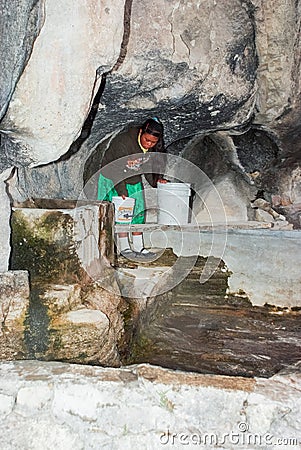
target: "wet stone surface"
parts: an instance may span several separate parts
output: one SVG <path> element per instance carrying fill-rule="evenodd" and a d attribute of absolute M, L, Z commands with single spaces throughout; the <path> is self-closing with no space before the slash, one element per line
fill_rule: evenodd
<path fill-rule="evenodd" d="M 200 284 L 198 280 L 206 259 L 199 257 L 195 266 L 188 277 L 171 291 L 155 298 L 140 318 L 127 359 L 128 363 L 146 362 L 169 368 L 206 373 L 254 377 L 269 377 L 285 367 L 299 360 L 301 352 L 301 312 L 297 310 L 282 309 L 269 305 L 253 307 L 245 296 L 231 296 L 226 293 L 229 274 L 221 261 L 214 274 L 206 283 Z M 163 260 L 168 260 L 165 253 Z"/>
<path fill-rule="evenodd" d="M 48 331 L 50 320 L 47 308 L 40 299 L 41 290 L 42 289 L 36 286 L 32 286 L 28 311 L 26 316 L 25 325 L 25 333 L 24 337 L 29 359 L 44 359 L 43 357 L 48 348 L 49 342 L 49 331 Z"/>

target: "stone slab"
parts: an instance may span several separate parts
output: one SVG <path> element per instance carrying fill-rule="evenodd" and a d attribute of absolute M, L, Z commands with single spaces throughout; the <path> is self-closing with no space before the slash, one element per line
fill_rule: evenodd
<path fill-rule="evenodd" d="M 206 257 L 211 256 L 222 259 L 231 273 L 229 280 L 229 292 L 233 294 L 238 293 L 246 295 L 254 305 L 260 305 L 269 304 L 286 307 L 301 307 L 301 274 L 300 270 L 301 260 L 300 246 L 301 240 L 301 230 L 279 230 L 270 228 L 270 224 L 253 222 L 228 226 L 215 224 L 214 226 L 202 225 L 197 226 L 187 225 L 179 227 L 166 225 L 148 224 L 139 227 L 131 226 L 128 230 L 133 231 L 142 230 L 144 234 L 146 247 L 163 248 L 171 248 L 177 256 L 189 257 L 193 255 L 197 255 Z M 211 274 L 204 273 L 204 279 Z"/>
<path fill-rule="evenodd" d="M 259 450 L 273 444 L 280 448 L 300 448 L 301 434 L 298 420 L 301 410 L 299 390 L 294 387 L 294 380 L 300 380 L 300 366 L 270 379 L 249 379 L 188 373 L 164 369 L 146 364 L 115 369 L 35 361 L 0 363 L 0 390 L 6 397 L 6 407 L 0 410 L 0 430 L 2 438 L 1 445 L 6 450 L 40 449 L 77 450 L 108 449 L 117 450 L 173 448 L 196 448 L 196 441 L 205 450 L 210 450 L 215 447 L 225 450 L 230 448 Z M 291 439 L 289 447 L 280 446 L 280 439 Z M 251 442 L 250 446 L 246 446 L 246 438 Z"/>

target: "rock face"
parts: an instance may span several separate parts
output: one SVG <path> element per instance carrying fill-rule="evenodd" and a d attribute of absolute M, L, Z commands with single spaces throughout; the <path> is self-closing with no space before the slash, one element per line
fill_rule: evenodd
<path fill-rule="evenodd" d="M 165 139 L 169 151 L 182 150 L 192 137 L 223 130 L 237 157 L 233 164 L 240 170 L 257 172 L 255 188 L 265 191 L 267 201 L 275 194 L 289 199 L 289 203 L 283 211 L 294 226 L 300 224 L 298 201 L 295 193 L 300 191 L 300 182 L 296 180 L 295 171 L 300 169 L 298 148 L 300 76 L 299 32 L 298 23 L 301 15 L 299 3 L 278 0 L 245 2 L 240 0 L 232 0 L 226 4 L 219 2 L 164 2 L 118 1 L 98 7 L 89 3 L 80 10 L 70 1 L 61 5 L 57 2 L 45 1 L 41 29 L 0 127 L 2 131 L 2 167 L 17 165 L 21 167 L 11 196 L 23 200 L 29 197 L 77 198 L 83 188 L 85 167 L 90 163 L 96 172 L 102 154 L 98 144 L 129 122 L 141 122 L 148 115 L 158 115 L 165 126 Z M 65 152 L 62 161 L 36 169 L 24 169 L 28 164 L 36 165 L 56 159 Z M 229 188 L 227 198 L 245 196 L 237 184 L 234 191 Z M 243 198 L 239 218 L 247 218 L 246 205 Z M 293 190 L 286 183 L 293 178 L 296 186 Z M 218 189 L 224 190 L 223 183 Z"/>
<path fill-rule="evenodd" d="M 174 369 L 189 370 L 197 372 L 229 375 L 270 377 L 288 365 L 295 363 L 299 360 L 301 333 L 298 297 L 300 278 L 297 272 L 281 286 L 287 291 L 283 296 L 287 301 L 291 294 L 286 286 L 292 288 L 295 280 L 296 301 L 297 307 L 273 307 L 268 302 L 281 303 L 280 285 L 272 281 L 278 266 L 269 267 L 263 260 L 260 269 L 256 270 L 256 256 L 244 245 L 245 237 L 240 241 L 235 242 L 239 235 L 229 237 L 229 249 L 238 248 L 230 258 L 227 250 L 223 256 L 231 268 L 221 259 L 196 256 L 197 241 L 201 242 L 200 254 L 205 246 L 206 237 L 205 233 L 195 238 L 190 257 L 177 255 L 169 248 L 145 268 L 142 264 L 121 260 L 119 270 L 122 274 L 120 286 L 122 294 L 129 297 L 132 313 L 129 319 L 125 321 L 126 336 L 130 343 L 123 357 L 124 364 L 149 363 Z M 252 286 L 257 297 L 247 290 L 247 283 L 241 283 L 233 290 L 233 259 L 237 266 L 234 271 L 237 277 L 241 265 L 241 279 L 245 273 L 251 274 L 254 270 Z M 262 243 L 258 234 L 256 241 L 270 263 L 272 258 L 267 249 L 272 249 L 273 241 Z M 242 267 L 247 258 L 240 255 L 242 246 L 253 262 L 253 268 Z M 294 253 L 287 238 L 283 247 L 289 249 L 291 255 L 298 253 L 298 243 Z M 165 231 L 165 237 L 172 243 L 171 231 Z M 255 247 L 251 234 L 248 240 L 249 247 Z M 200 282 L 206 273 L 211 274 L 205 282 Z M 173 241 L 179 243 L 181 239 L 180 232 Z M 154 230 L 151 239 L 156 240 Z M 283 269 L 282 277 L 287 278 Z M 268 241 L 268 234 L 264 239 Z"/>
<path fill-rule="evenodd" d="M 26 331 L 25 326 L 25 319 L 29 304 L 29 286 L 28 273 L 25 271 L 8 271 L 0 274 L 0 360 L 23 359 L 26 354 L 25 335 Z"/>
<path fill-rule="evenodd" d="M 29 271 L 31 284 L 30 299 L 21 311 L 23 315 L 19 319 L 23 335 L 19 338 L 24 348 L 21 357 L 48 360 L 61 360 L 73 362 L 116 366 L 120 364 L 118 347 L 123 331 L 123 320 L 121 315 L 122 301 L 114 275 L 114 270 L 110 264 L 113 260 L 113 242 L 111 234 L 113 213 L 111 205 L 99 202 L 92 205 L 82 205 L 77 208 L 75 202 L 51 201 L 36 200 L 31 206 L 41 206 L 34 208 L 15 208 L 12 217 L 12 234 L 13 248 L 11 265 L 17 272 L 25 268 Z M 103 278 L 116 289 L 112 292 L 104 287 Z M 16 349 L 9 358 L 20 357 Z M 9 297 L 3 307 L 4 313 L 8 308 Z M 6 347 L 2 347 L 2 358 Z"/>
<path fill-rule="evenodd" d="M 64 314 L 56 314 L 52 316 L 50 327 L 49 347 L 46 354 L 47 360 L 58 360 L 77 363 L 87 363 L 114 367 L 120 364 L 118 351 L 116 347 L 116 337 L 115 330 L 110 326 L 110 322 L 107 316 L 100 310 L 96 310 L 81 308 L 74 310 L 70 310 Z"/>
<path fill-rule="evenodd" d="M 103 3 L 98 7 L 88 1 L 82 9 L 77 9 L 73 0 L 62 3 L 45 1 L 43 10 L 24 1 L 13 14 L 17 16 L 18 29 L 12 27 L 13 19 L 9 9 L 5 10 L 7 26 L 17 37 L 11 34 L 10 41 L 17 45 L 19 35 L 25 34 L 25 24 L 28 20 L 32 26 L 26 32 L 28 47 L 35 42 L 32 52 L 24 47 L 8 49 L 12 55 L 23 55 L 17 65 L 12 57 L 5 59 L 5 81 L 12 78 L 13 67 L 18 67 L 18 75 L 22 74 L 1 127 L 3 133 L 10 132 L 10 142 L 5 141 L 2 146 L 27 150 L 23 157 L 23 164 L 46 162 L 67 151 L 73 140 L 78 136 L 91 105 L 91 99 L 101 84 L 96 72 L 104 77 L 98 112 L 91 137 L 92 145 L 126 122 L 139 121 L 148 114 L 158 114 L 166 125 L 166 138 L 169 143 L 202 130 L 241 128 L 255 116 L 256 123 L 280 132 L 282 124 L 296 126 L 295 108 L 299 106 L 298 102 L 300 74 L 298 70 L 300 59 L 298 52 L 300 5 L 280 0 L 244 2 L 240 0 L 232 0 L 226 4 L 214 1 L 179 4 L 173 1 L 163 4 L 158 0 L 151 4 L 135 1 Z M 15 74 L 15 83 L 4 82 L 7 104 L 18 78 Z M 14 163 L 22 166 L 21 158 L 15 158 Z M 4 40 L 3 46 L 7 52 L 7 44 Z M 145 17 L 153 18 L 145 22 Z"/>
<path fill-rule="evenodd" d="M 252 0 L 255 9 L 256 31 L 256 47 L 259 59 L 259 65 L 257 73 L 258 89 L 258 111 L 256 115 L 256 123 L 273 124 L 272 128 L 279 129 L 283 123 L 294 125 L 294 109 L 300 107 L 300 72 L 299 68 L 300 60 L 300 30 L 298 26 L 301 11 L 299 2 L 294 4 L 289 1 L 273 0 L 266 2 L 259 0 Z"/>
<path fill-rule="evenodd" d="M 107 85 L 99 105 L 99 113 L 96 118 L 94 129 L 100 132 L 104 121 L 107 130 L 112 130 L 130 120 L 139 121 L 146 115 L 153 114 L 158 115 L 164 122 L 169 123 L 166 132 L 166 140 L 170 142 L 192 133 L 196 133 L 202 129 L 211 129 L 221 126 L 234 126 L 247 122 L 253 106 L 257 61 L 254 38 L 254 22 L 251 18 L 252 11 L 243 8 L 240 0 L 231 1 L 231 12 L 227 5 L 214 2 L 204 3 L 186 3 L 177 5 L 173 2 L 163 4 L 158 0 L 151 5 L 141 2 L 133 2 L 130 26 L 130 33 L 127 52 L 123 61 L 107 79 Z M 149 20 L 146 27 L 144 18 L 156 15 L 157 20 Z M 129 88 L 124 90 L 125 82 Z"/>
<path fill-rule="evenodd" d="M 168 151 L 178 154 L 197 165 L 225 195 L 223 199 L 229 216 L 236 221 L 250 219 L 248 207 L 259 194 L 290 221 L 296 228 L 301 226 L 300 129 L 300 2 L 277 0 L 184 1 L 106 0 L 99 2 L 87 0 L 80 5 L 74 0 L 46 0 L 39 2 L 22 0 L 1 6 L 5 24 L 1 41 L 1 77 L 0 170 L 3 183 L 9 178 L 12 166 L 18 168 L 7 184 L 1 184 L 1 224 L 4 234 L 0 270 L 7 271 L 9 258 L 9 193 L 11 202 L 41 197 L 67 199 L 78 199 L 91 166 L 96 173 L 108 139 L 127 123 L 139 123 L 147 116 L 159 116 L 165 128 L 165 140 Z M 38 245 L 41 237 L 36 235 L 31 249 L 39 256 L 31 267 L 28 260 L 17 268 L 41 272 L 46 278 L 56 272 L 55 284 L 68 283 L 73 287 L 80 278 L 81 267 L 78 260 L 63 259 L 65 273 L 55 265 L 64 252 L 47 253 L 46 259 Z M 93 278 L 100 268 L 94 257 L 91 235 L 87 233 L 84 248 L 77 242 L 82 260 L 91 262 L 88 272 Z M 61 311 L 72 337 L 79 322 L 68 311 Z M 90 294 L 85 292 L 88 309 L 96 310 L 103 293 Z M 106 319 L 95 314 L 94 332 L 101 334 L 107 325 Z M 63 220 L 60 224 L 67 229 L 70 223 Z M 91 316 L 84 322 L 87 327 L 91 326 Z M 108 255 L 103 256 L 109 264 Z"/>
<path fill-rule="evenodd" d="M 35 0 L 14 0 L 10 2 L 1 3 L 1 19 L 0 40 L 1 44 L 0 49 L 1 64 L 0 83 L 0 117 L 2 118 L 5 113 L 13 93 L 25 66 L 30 58 L 34 42 L 43 24 L 44 16 L 43 7 L 43 3 Z"/>
<path fill-rule="evenodd" d="M 1 159 L 1 168 L 11 161 L 11 165 L 21 166 L 30 164 L 35 165 L 55 160 L 65 153 L 73 141 L 79 134 L 86 115 L 91 105 L 93 94 L 99 88 L 100 80 L 96 74 L 97 68 L 101 73 L 109 70 L 118 57 L 122 36 L 123 2 L 119 0 L 113 3 L 104 1 L 96 5 L 94 1 L 86 1 L 81 7 L 73 0 L 67 2 L 49 1 L 43 2 L 43 25 L 38 37 L 30 27 L 26 32 L 25 37 L 28 35 L 27 53 L 31 53 L 27 63 L 25 57 L 19 57 L 17 62 L 19 81 L 17 85 L 10 88 L 11 101 L 1 124 L 2 136 L 2 148 L 5 152 L 5 157 Z M 38 9 L 38 5 L 31 11 L 30 3 L 37 3 L 28 1 L 23 10 L 24 17 L 18 25 L 21 29 L 15 38 L 11 53 L 25 53 L 23 47 L 16 49 L 16 40 L 20 41 L 22 26 L 26 27 L 26 22 L 34 22 L 34 14 Z M 12 10 L 7 12 L 7 25 L 12 28 L 15 21 L 14 3 L 11 3 Z M 19 5 L 17 13 L 21 13 Z"/>
<path fill-rule="evenodd" d="M 11 169 L 6 169 L 0 176 L 0 201 L 1 209 L 0 220 L 1 228 L 2 232 L 0 236 L 0 272 L 6 272 L 9 268 L 10 246 L 10 236 L 11 234 L 10 225 L 11 209 L 10 200 L 7 194 L 7 186 L 5 182 L 11 173 Z"/>

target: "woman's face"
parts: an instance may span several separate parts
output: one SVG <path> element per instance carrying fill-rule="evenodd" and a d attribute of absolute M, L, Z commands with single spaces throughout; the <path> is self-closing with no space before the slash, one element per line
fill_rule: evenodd
<path fill-rule="evenodd" d="M 157 143 L 159 139 L 159 138 L 147 133 L 142 133 L 140 139 L 141 144 L 145 149 L 149 149 L 155 146 Z"/>

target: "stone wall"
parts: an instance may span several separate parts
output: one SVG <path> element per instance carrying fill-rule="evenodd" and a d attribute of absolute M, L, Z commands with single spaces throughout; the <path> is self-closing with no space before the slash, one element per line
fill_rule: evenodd
<path fill-rule="evenodd" d="M 116 366 L 120 364 L 118 345 L 123 333 L 123 321 L 121 313 L 123 304 L 115 277 L 115 272 L 111 265 L 114 261 L 112 228 L 113 218 L 112 206 L 107 203 L 96 202 L 92 204 L 61 201 L 36 200 L 14 209 L 12 216 L 12 246 L 11 267 L 15 270 L 1 276 L 1 289 L 0 296 L 2 316 L 2 323 L 0 344 L 1 350 L 1 359 L 19 359 L 34 358 L 46 360 L 61 360 L 73 362 Z M 28 281 L 24 284 L 19 281 L 26 274 L 28 269 L 30 280 L 30 296 Z M 114 292 L 105 289 L 104 280 L 111 286 L 115 286 Z"/>

